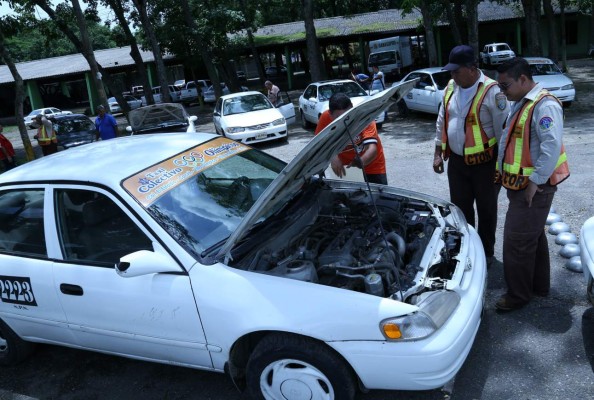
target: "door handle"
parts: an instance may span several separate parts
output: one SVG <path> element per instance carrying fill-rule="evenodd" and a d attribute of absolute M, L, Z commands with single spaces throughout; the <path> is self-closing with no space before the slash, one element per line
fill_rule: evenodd
<path fill-rule="evenodd" d="M 64 284 L 60 284 L 60 288 L 61 292 L 68 295 L 81 296 L 83 295 L 83 288 L 77 285 L 68 284 L 62 283 Z"/>

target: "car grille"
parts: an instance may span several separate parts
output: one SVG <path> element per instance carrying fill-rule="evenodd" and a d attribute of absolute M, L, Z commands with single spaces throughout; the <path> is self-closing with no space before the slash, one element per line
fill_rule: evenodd
<path fill-rule="evenodd" d="M 266 128 L 272 125 L 270 124 L 272 123 L 266 123 L 264 124 L 260 124 L 252 126 L 249 126 L 245 128 L 248 130 L 261 130 Z"/>

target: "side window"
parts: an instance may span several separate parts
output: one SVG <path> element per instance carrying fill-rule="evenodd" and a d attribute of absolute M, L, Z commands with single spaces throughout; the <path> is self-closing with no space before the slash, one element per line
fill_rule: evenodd
<path fill-rule="evenodd" d="M 27 256 L 42 257 L 47 257 L 46 244 L 45 240 L 43 211 L 44 205 L 44 193 L 43 189 L 33 190 L 17 190 L 0 192 L 0 252 Z"/>
<path fill-rule="evenodd" d="M 140 250 L 153 250 L 151 241 L 117 204 L 103 194 L 91 191 L 76 189 L 60 189 L 55 192 L 55 200 L 58 231 L 60 243 L 66 261 L 101 263 L 110 266 L 114 266 L 122 256 Z"/>
<path fill-rule="evenodd" d="M 311 86 L 306 89 L 306 90 L 303 97 L 307 100 L 308 100 L 313 97 L 317 97 L 317 93 L 315 93 L 315 86 Z"/>

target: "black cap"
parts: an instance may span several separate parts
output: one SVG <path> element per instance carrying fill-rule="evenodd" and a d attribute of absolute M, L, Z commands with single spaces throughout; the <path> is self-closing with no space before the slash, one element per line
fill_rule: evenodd
<path fill-rule="evenodd" d="M 475 64 L 475 59 L 474 52 L 473 48 L 467 45 L 460 45 L 453 48 L 450 53 L 449 58 L 449 62 L 442 70 L 452 71 L 456 70 L 462 66 L 469 64 Z"/>

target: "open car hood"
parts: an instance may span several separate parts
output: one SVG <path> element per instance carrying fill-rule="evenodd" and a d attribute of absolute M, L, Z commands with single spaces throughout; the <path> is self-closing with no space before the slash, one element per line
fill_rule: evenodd
<path fill-rule="evenodd" d="M 323 173 L 328 167 L 333 157 L 340 153 L 354 138 L 382 112 L 388 108 L 392 103 L 401 100 L 412 88 L 418 80 L 412 80 L 399 84 L 376 95 L 353 108 L 335 120 L 311 140 L 281 172 L 277 178 L 272 182 L 253 205 L 236 229 L 221 248 L 216 258 L 220 259 L 223 255 L 227 261 L 231 257 L 230 251 L 262 217 L 269 214 L 271 210 L 277 209 L 280 203 L 285 203 L 314 175 Z"/>
<path fill-rule="evenodd" d="M 134 132 L 138 132 L 147 130 L 162 129 L 166 129 L 173 125 L 179 125 L 188 124 L 188 115 L 183 105 L 176 103 L 162 103 L 138 108 L 131 111 L 130 110 L 129 117 L 130 124 Z"/>

